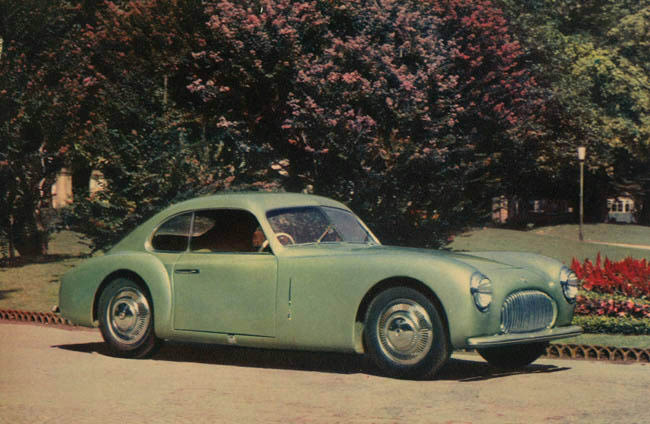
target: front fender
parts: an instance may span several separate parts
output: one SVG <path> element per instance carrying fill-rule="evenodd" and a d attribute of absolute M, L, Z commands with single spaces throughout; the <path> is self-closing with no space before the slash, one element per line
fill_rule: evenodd
<path fill-rule="evenodd" d="M 287 248 L 279 262 L 277 306 L 278 326 L 278 339 L 288 346 L 305 346 L 312 349 L 334 348 L 338 350 L 361 351 L 360 342 L 363 329 L 355 320 L 360 316 L 360 310 L 366 307 L 379 290 L 394 282 L 417 281 L 440 301 L 442 312 L 447 318 L 452 343 L 465 340 L 467 336 L 467 316 L 481 314 L 474 306 L 469 290 L 469 280 L 476 268 L 453 259 L 434 254 L 430 251 L 400 248 L 375 247 L 336 251 L 325 246 L 320 246 L 310 249 Z"/>
<path fill-rule="evenodd" d="M 469 252 L 466 254 L 473 256 L 509 264 L 509 265 L 522 268 L 535 269 L 546 273 L 549 279 L 557 279 L 563 264 L 558 260 L 538 254 L 525 252 L 491 251 L 482 251 L 478 252 Z"/>
<path fill-rule="evenodd" d="M 475 323 L 482 319 L 481 313 L 475 306 L 469 290 L 470 276 L 478 270 L 472 266 L 449 257 L 430 256 L 417 259 L 419 260 L 404 261 L 404 268 L 400 274 L 423 283 L 440 302 L 442 312 L 446 318 L 451 344 L 455 346 L 461 343 L 468 333 L 474 332 Z"/>
<path fill-rule="evenodd" d="M 120 252 L 90 259 L 68 272 L 62 277 L 59 295 L 59 305 L 63 316 L 72 322 L 81 326 L 94 327 L 98 326 L 98 322 L 93 318 L 94 314 L 93 308 L 104 286 L 114 278 L 126 274 L 135 274 L 143 281 L 151 295 L 154 308 L 154 328 L 157 336 L 163 338 L 170 334 L 171 326 L 171 286 L 168 272 L 163 263 L 153 255 L 145 252 Z"/>

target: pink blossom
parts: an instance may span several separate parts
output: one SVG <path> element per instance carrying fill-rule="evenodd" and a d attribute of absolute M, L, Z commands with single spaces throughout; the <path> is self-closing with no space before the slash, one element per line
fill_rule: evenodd
<path fill-rule="evenodd" d="M 359 75 L 355 70 L 354 72 L 348 73 L 344 73 L 342 76 L 343 81 L 349 84 L 356 83 L 359 79 Z"/>
<path fill-rule="evenodd" d="M 327 81 L 331 83 L 335 83 L 339 80 L 340 76 L 340 74 L 336 72 L 332 72 L 328 75 L 327 80 Z"/>
<path fill-rule="evenodd" d="M 82 83 L 84 87 L 88 87 L 92 86 L 96 84 L 96 79 L 92 77 L 86 77 L 82 82 Z"/>

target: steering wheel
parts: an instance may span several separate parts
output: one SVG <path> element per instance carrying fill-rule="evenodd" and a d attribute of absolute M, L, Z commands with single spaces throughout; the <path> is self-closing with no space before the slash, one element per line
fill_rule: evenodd
<path fill-rule="evenodd" d="M 282 236 L 287 238 L 291 244 L 295 244 L 295 240 L 294 239 L 290 234 L 282 232 L 280 232 L 275 234 L 276 237 L 280 243 L 284 245 L 285 244 L 281 242 L 279 238 Z"/>

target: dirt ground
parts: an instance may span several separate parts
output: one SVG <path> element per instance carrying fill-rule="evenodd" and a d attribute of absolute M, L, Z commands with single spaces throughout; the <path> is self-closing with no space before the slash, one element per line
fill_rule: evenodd
<path fill-rule="evenodd" d="M 502 372 L 490 367 L 474 354 L 456 354 L 434 381 L 409 381 L 381 377 L 358 356 L 216 347 L 212 346 L 168 344 L 151 359 L 141 360 L 120 359 L 108 356 L 98 332 L 15 323 L 0 323 L 0 423 L 6 423 L 195 422 L 226 423 L 613 423 L 650 423 L 650 411 L 648 407 L 649 365 L 560 360 L 541 360 L 520 372 Z"/>

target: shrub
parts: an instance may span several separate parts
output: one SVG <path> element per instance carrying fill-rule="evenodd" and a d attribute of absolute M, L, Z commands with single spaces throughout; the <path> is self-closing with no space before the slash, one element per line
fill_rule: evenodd
<path fill-rule="evenodd" d="M 572 264 L 572 268 L 583 282 L 582 286 L 584 290 L 612 294 L 619 294 L 631 297 L 646 297 L 650 296 L 650 264 L 644 259 L 639 260 L 630 257 L 618 262 L 612 262 L 607 258 L 603 261 L 599 253 L 594 264 L 589 259 L 582 264 L 574 258 Z"/>
<path fill-rule="evenodd" d="M 650 335 L 650 319 L 641 319 L 626 317 L 589 316 L 577 315 L 573 319 L 573 324 L 583 327 L 585 333 L 601 333 L 616 334 L 639 335 Z"/>

